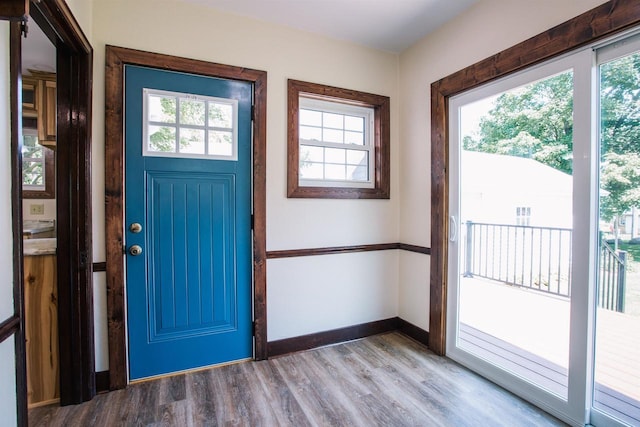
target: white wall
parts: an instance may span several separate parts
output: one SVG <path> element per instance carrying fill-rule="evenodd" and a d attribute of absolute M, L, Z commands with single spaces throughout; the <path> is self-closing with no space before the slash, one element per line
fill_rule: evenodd
<path fill-rule="evenodd" d="M 95 51 L 93 137 L 94 261 L 104 261 L 104 48 L 108 44 L 263 70 L 268 72 L 267 122 L 267 250 L 305 248 L 397 242 L 399 213 L 398 156 L 398 56 L 348 43 L 208 9 L 201 6 L 170 0 L 161 2 L 145 0 L 111 0 L 94 2 L 92 43 Z M 288 78 L 296 79 L 385 95 L 391 98 L 391 192 L 392 200 L 318 200 L 286 199 L 286 83 Z M 382 254 L 373 252 L 349 255 L 275 260 L 268 260 L 268 339 L 273 340 L 340 327 L 397 316 L 398 262 L 397 250 Z M 384 302 L 367 295 L 363 298 L 361 291 L 385 295 Z M 97 305 L 98 329 L 107 317 Z M 333 310 L 339 298 L 341 307 L 352 307 L 337 313 Z M 106 351 L 98 339 L 97 357 Z M 331 267 L 326 263 L 335 260 Z M 97 287 L 95 292 L 105 292 Z"/>
<path fill-rule="evenodd" d="M 14 314 L 13 299 L 13 239 L 11 203 L 7 202 L 11 200 L 11 135 L 9 90 L 10 86 L 9 73 L 9 24 L 5 21 L 0 21 L 0 142 L 0 200 L 5 200 L 0 211 L 0 240 L 4 242 L 0 247 L 0 272 L 2 272 L 0 279 L 0 323 Z M 7 426 L 16 425 L 17 421 L 16 400 L 15 354 L 14 339 L 10 338 L 0 344 L 0 413 L 2 417 L 0 423 Z"/>
<path fill-rule="evenodd" d="M 402 143 L 399 162 L 401 166 L 400 179 L 402 191 L 401 195 L 400 242 L 430 246 L 430 184 L 430 85 L 439 79 L 514 45 L 605 2 L 600 0 L 483 0 L 401 54 L 400 59 L 400 139 Z M 399 311 L 400 317 L 422 328 L 428 328 L 429 284 L 429 270 L 423 266 L 430 262 L 427 256 L 417 261 L 416 255 L 401 252 Z"/>
<path fill-rule="evenodd" d="M 93 8 L 94 0 L 65 0 L 75 18 L 88 40 L 91 41 L 93 22 Z"/>
<path fill-rule="evenodd" d="M 23 199 L 23 220 L 56 220 L 56 199 Z M 41 215 L 35 215 L 30 213 L 30 206 L 34 204 L 37 205 L 42 204 L 44 207 L 44 213 Z"/>
<path fill-rule="evenodd" d="M 8 427 L 17 425 L 16 381 L 15 370 L 15 344 L 14 337 L 12 336 L 0 344 L 0 371 L 0 414 L 2 414 L 0 421 L 0 425 Z"/>

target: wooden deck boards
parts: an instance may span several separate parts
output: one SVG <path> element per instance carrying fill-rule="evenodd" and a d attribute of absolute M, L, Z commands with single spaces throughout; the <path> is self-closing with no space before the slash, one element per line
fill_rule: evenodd
<path fill-rule="evenodd" d="M 30 426 L 213 426 L 224 425 L 257 426 L 463 426 L 558 426 L 564 424 L 508 392 L 449 360 L 435 355 L 423 346 L 399 333 L 389 333 L 333 346 L 293 354 L 266 361 L 242 363 L 131 385 L 127 389 L 100 395 L 85 404 L 63 407 L 50 406 L 31 410 L 29 416 Z"/>
<path fill-rule="evenodd" d="M 465 278 L 462 283 L 461 305 L 467 312 L 460 315 L 463 319 L 459 326 L 461 347 L 563 397 L 567 396 L 568 340 L 568 324 L 569 300 L 521 289 L 482 279 Z M 640 317 L 632 316 L 598 308 L 596 315 L 596 359 L 594 405 L 634 425 L 640 425 Z M 495 301 L 496 307 L 487 310 L 486 301 Z"/>

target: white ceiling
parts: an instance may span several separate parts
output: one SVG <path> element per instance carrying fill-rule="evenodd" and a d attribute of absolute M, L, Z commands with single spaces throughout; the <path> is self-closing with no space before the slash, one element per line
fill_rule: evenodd
<path fill-rule="evenodd" d="M 423 37 L 479 0 L 181 0 L 201 4 L 228 12 L 352 42 L 391 52 L 401 52 Z M 55 48 L 34 22 L 30 20 L 28 37 L 23 40 L 23 73 L 31 69 L 55 72 Z"/>
<path fill-rule="evenodd" d="M 26 38 L 23 38 L 22 45 L 22 70 L 23 74 L 27 74 L 29 70 L 52 72 L 56 72 L 56 50 L 54 46 L 49 40 L 38 26 L 31 19 L 28 23 L 28 33 Z"/>
<path fill-rule="evenodd" d="M 236 14 L 283 25 L 392 52 L 401 52 L 423 37 L 479 0 L 182 0 L 188 2 L 196 3 Z"/>

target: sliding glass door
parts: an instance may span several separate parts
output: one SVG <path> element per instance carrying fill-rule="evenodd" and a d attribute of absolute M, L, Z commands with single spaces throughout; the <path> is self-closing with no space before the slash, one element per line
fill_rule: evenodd
<path fill-rule="evenodd" d="M 447 323 L 447 355 L 573 425 L 616 426 L 640 426 L 640 36 L 632 36 L 593 46 L 459 95 L 449 100 L 449 194 L 450 230 Z"/>
<path fill-rule="evenodd" d="M 599 166 L 599 222 L 597 292 L 593 402 L 594 411 L 593 422 L 597 425 L 611 424 L 615 421 L 621 424 L 640 425 L 640 40 L 629 39 L 598 50 L 600 147 Z"/>
<path fill-rule="evenodd" d="M 587 300 L 588 272 L 576 274 L 578 270 L 588 270 L 588 252 L 573 250 L 589 245 L 589 233 L 576 232 L 575 209 L 589 203 L 589 197 L 577 196 L 579 186 L 575 177 L 589 175 L 589 163 L 574 162 L 574 153 L 589 148 L 589 135 L 576 134 L 576 125 L 590 121 L 590 98 L 576 88 L 590 84 L 590 54 L 582 53 L 546 64 L 450 99 L 450 258 L 447 355 L 567 420 L 579 423 L 584 415 L 585 375 L 571 375 L 586 367 L 586 354 L 572 354 L 571 349 L 585 344 L 587 329 L 571 326 L 587 323 L 587 308 L 577 303 Z M 582 229 L 591 221 L 587 213 Z"/>

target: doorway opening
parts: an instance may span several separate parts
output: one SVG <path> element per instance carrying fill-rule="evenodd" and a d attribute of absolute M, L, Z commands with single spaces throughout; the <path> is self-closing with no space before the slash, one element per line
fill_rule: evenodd
<path fill-rule="evenodd" d="M 34 21 L 29 23 L 28 37 L 22 40 L 22 163 L 22 228 L 23 244 L 25 327 L 27 383 L 27 403 L 30 408 L 60 402 L 59 376 L 57 263 L 56 250 L 56 139 L 57 108 L 56 91 L 56 48 Z"/>

